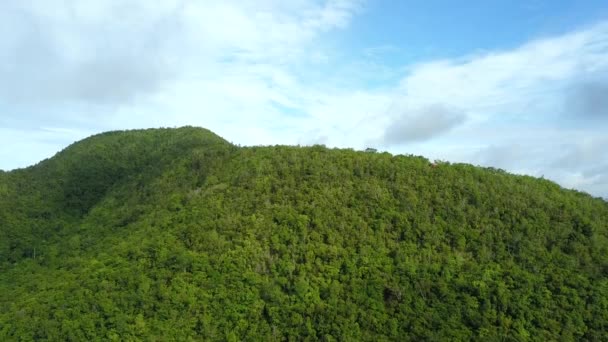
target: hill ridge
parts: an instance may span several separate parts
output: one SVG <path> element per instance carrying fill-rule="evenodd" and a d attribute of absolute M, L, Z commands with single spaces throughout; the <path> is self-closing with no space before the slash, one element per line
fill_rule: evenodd
<path fill-rule="evenodd" d="M 574 339 L 601 340 L 608 337 L 608 202 L 577 191 L 565 190 L 552 182 L 464 164 L 441 164 L 434 167 L 426 158 L 340 149 L 284 146 L 236 147 L 206 129 L 187 127 L 104 133 L 76 143 L 34 167 L 0 174 L 0 339 L 101 340 L 275 340 L 279 339 L 342 340 L 367 340 Z"/>

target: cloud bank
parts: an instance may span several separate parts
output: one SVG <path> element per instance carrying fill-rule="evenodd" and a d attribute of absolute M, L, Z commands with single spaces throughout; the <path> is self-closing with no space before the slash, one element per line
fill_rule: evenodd
<path fill-rule="evenodd" d="M 280 1 L 276 0 L 206 1 L 172 0 L 150 1 L 26 1 L 0 3 L 0 168 L 7 169 L 29 165 L 52 154 L 77 139 L 103 130 L 166 126 L 195 125 L 206 127 L 238 144 L 305 144 L 324 143 L 330 146 L 359 148 L 376 147 L 395 153 L 421 154 L 431 158 L 501 167 L 511 171 L 553 179 L 564 186 L 608 197 L 606 144 L 608 76 L 608 22 L 601 22 L 558 36 L 537 38 L 510 49 L 475 52 L 471 54 L 391 67 L 382 60 L 395 51 L 390 45 L 369 46 L 358 54 L 343 53 L 329 38 L 337 32 L 347 32 L 365 12 L 366 3 L 356 0 Z"/>

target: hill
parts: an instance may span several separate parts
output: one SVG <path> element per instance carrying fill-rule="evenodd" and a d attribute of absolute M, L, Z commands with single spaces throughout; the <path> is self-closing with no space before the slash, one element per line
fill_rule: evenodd
<path fill-rule="evenodd" d="M 467 165 L 442 163 L 434 166 L 425 158 L 314 147 L 237 147 L 205 129 L 189 127 L 104 133 L 73 144 L 54 157 L 29 168 L 0 173 L 0 340 L 180 340 L 376 340 L 608 340 L 608 202 L 575 191 L 565 190 L 550 181 Z"/>

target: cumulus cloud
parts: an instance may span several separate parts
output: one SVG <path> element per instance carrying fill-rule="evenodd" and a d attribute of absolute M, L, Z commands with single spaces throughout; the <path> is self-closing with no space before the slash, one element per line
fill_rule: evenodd
<path fill-rule="evenodd" d="M 200 125 L 211 129 L 240 144 L 295 143 L 298 134 L 314 128 L 312 124 L 301 124 L 301 119 L 286 120 L 282 118 L 281 108 L 289 108 L 305 114 L 303 103 L 312 97 L 299 78 L 300 70 L 311 64 L 323 63 L 324 50 L 314 47 L 320 35 L 338 29 L 344 29 L 361 6 L 360 0 L 297 0 L 293 1 L 263 0 L 220 1 L 164 0 L 152 2 L 140 0 L 75 1 L 24 1 L 0 3 L 0 113 L 0 126 L 5 131 L 0 137 L 0 145 L 13 147 L 3 149 L 0 168 L 7 169 L 29 165 L 61 149 L 78 138 L 103 130 L 165 126 Z M 293 132 L 293 126 L 301 127 L 301 132 Z M 55 132 L 50 132 L 44 127 L 56 127 Z M 17 148 L 19 156 L 10 156 Z M 53 139 L 39 140 L 50 135 Z M 77 133 L 67 134 L 61 129 Z"/>
<path fill-rule="evenodd" d="M 410 67 L 408 72 L 394 91 L 395 102 L 406 104 L 410 108 L 425 108 L 432 104 L 450 108 L 459 108 L 466 116 L 466 120 L 427 120 L 437 122 L 437 134 L 423 144 L 405 145 L 394 150 L 424 154 L 431 158 L 466 162 L 504 168 L 512 172 L 529 174 L 553 179 L 566 187 L 585 190 L 597 195 L 608 197 L 606 177 L 600 174 L 608 159 L 608 155 L 599 151 L 608 145 L 602 138 L 608 130 L 608 120 L 594 120 L 590 126 L 585 120 L 606 118 L 608 88 L 603 76 L 608 75 L 608 23 L 604 22 L 580 30 L 559 36 L 537 39 L 510 50 L 485 52 L 457 58 L 424 62 Z M 404 121 L 385 122 L 387 129 L 383 136 L 396 143 L 410 124 L 413 130 L 408 132 L 410 137 L 419 132 L 424 136 L 425 129 L 420 130 L 406 114 Z M 594 141 L 597 148 L 593 153 L 580 147 L 581 141 Z M 582 160 L 574 160 L 584 152 L 595 156 Z M 575 151 L 564 157 L 564 151 Z M 449 129 L 457 125 L 458 129 Z"/>
<path fill-rule="evenodd" d="M 409 75 L 403 78 L 401 85 L 401 92 L 412 101 L 426 103 L 447 103 L 474 113 L 481 117 L 495 115 L 497 109 L 508 108 L 511 115 L 519 116 L 538 115 L 527 110 L 533 101 L 546 106 L 554 105 L 556 97 L 560 99 L 565 89 L 581 78 L 607 71 L 608 65 L 608 23 L 602 23 L 587 29 L 561 36 L 535 40 L 512 50 L 488 52 L 454 59 L 426 62 L 413 67 Z"/>
<path fill-rule="evenodd" d="M 358 1 L 341 0 L 284 2 L 280 1 L 188 1 L 164 0 L 153 3 L 141 0 L 80 1 L 69 0 L 58 2 L 21 1 L 0 3 L 0 42 L 3 52 L 0 57 L 0 99 L 9 104 L 47 105 L 74 102 L 120 105 L 131 103 L 138 96 L 154 94 L 171 82 L 193 76 L 211 79 L 217 76 L 218 71 L 235 64 L 250 63 L 280 65 L 301 54 L 305 46 L 318 34 L 331 29 L 345 27 L 358 7 Z"/>
<path fill-rule="evenodd" d="M 415 141 L 424 141 L 443 133 L 464 122 L 466 117 L 462 112 L 447 108 L 439 104 L 435 104 L 412 111 L 407 111 L 398 116 L 389 125 L 384 134 L 384 142 L 389 145 L 396 144 L 400 144 Z"/>
<path fill-rule="evenodd" d="M 129 6 L 116 1 L 100 2 L 86 2 L 68 1 L 61 4 L 50 2 L 25 1 L 21 2 L 7 2 L 0 5 L 0 20 L 5 28 L 0 31 L 0 39 L 4 53 L 0 55 L 0 63 L 6 67 L 0 70 L 0 98 L 3 102 L 14 105 L 43 106 L 79 101 L 87 103 L 121 103 L 131 101 L 135 95 L 156 90 L 164 78 L 168 77 L 171 71 L 163 47 L 171 36 L 170 26 L 163 19 L 160 13 L 154 13 L 149 6 L 145 8 L 134 3 Z M 122 18 L 115 22 L 110 18 Z"/>

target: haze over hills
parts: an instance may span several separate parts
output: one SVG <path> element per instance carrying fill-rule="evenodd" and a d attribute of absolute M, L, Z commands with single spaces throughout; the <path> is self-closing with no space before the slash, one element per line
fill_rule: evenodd
<path fill-rule="evenodd" d="M 434 164 L 421 157 L 338 149 L 287 146 L 237 147 L 206 129 L 186 127 L 177 129 L 156 129 L 103 133 L 81 141 L 33 167 L 0 173 L 0 340 L 282 340 L 543 340 L 608 340 L 608 202 L 581 192 L 564 189 L 548 180 L 512 175 L 497 169 L 445 163 Z"/>

